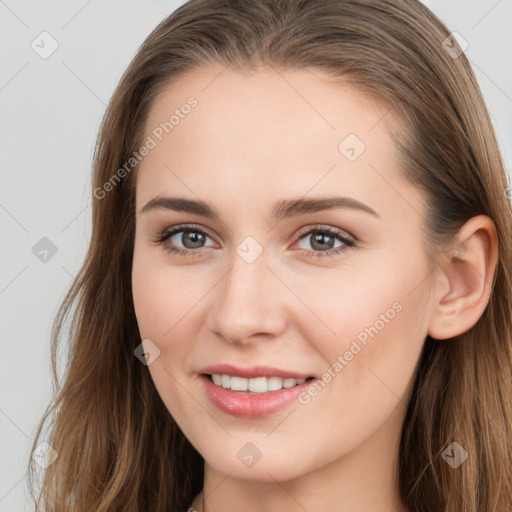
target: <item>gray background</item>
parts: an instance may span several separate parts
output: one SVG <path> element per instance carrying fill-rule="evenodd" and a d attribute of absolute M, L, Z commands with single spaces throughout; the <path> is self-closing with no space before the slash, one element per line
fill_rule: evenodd
<path fill-rule="evenodd" d="M 0 69 L 1 140 L 0 163 L 1 180 L 0 193 L 1 258 L 0 273 L 0 336 L 3 356 L 0 361 L 0 511 L 32 511 L 26 488 L 26 468 L 29 450 L 37 424 L 53 393 L 50 372 L 50 328 L 58 306 L 84 258 L 91 230 L 90 172 L 94 143 L 104 109 L 120 77 L 140 44 L 158 22 L 184 2 L 178 1 L 74 0 L 70 1 L 0 0 L 0 42 L 2 50 Z M 454 31 L 459 32 L 469 44 L 466 53 L 472 64 L 488 105 L 509 173 L 512 160 L 512 45 L 512 0 L 466 1 L 429 0 L 424 2 Z M 58 42 L 58 49 L 45 60 L 30 45 L 45 30 Z M 44 237 L 49 238 L 57 250 L 54 255 L 34 254 L 33 247 Z M 44 49 L 50 49 L 50 40 L 46 40 Z"/>

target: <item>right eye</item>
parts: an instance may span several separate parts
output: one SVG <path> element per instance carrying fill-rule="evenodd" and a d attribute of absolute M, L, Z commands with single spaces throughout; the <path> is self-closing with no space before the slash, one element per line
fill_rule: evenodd
<path fill-rule="evenodd" d="M 210 237 L 203 231 L 193 226 L 181 225 L 166 229 L 153 241 L 162 245 L 167 252 L 177 254 L 184 256 L 189 256 L 203 253 L 205 240 Z M 179 242 L 185 247 L 178 247 Z"/>

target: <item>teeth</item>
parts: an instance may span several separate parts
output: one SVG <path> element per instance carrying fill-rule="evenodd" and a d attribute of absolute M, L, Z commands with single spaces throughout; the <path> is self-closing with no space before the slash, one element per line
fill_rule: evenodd
<path fill-rule="evenodd" d="M 250 379 L 239 377 L 234 377 L 223 374 L 214 374 L 211 376 L 215 385 L 235 391 L 244 391 L 252 394 L 265 393 L 269 391 L 277 391 L 283 388 L 290 388 L 304 383 L 306 379 L 297 380 L 292 378 L 270 377 L 259 377 Z"/>
<path fill-rule="evenodd" d="M 230 377 L 227 375 L 222 375 L 221 378 L 221 383 L 222 387 L 226 388 L 230 388 Z"/>

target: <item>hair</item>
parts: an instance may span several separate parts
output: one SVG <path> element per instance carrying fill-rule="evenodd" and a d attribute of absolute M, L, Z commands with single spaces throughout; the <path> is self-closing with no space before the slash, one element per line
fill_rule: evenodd
<path fill-rule="evenodd" d="M 444 42 L 451 32 L 429 9 L 416 0 L 190 0 L 164 19 L 143 42 L 113 94 L 100 128 L 93 160 L 93 188 L 101 188 L 141 145 L 148 114 L 158 94 L 188 73 L 219 64 L 240 71 L 253 71 L 264 65 L 282 69 L 318 69 L 389 107 L 394 124 L 390 134 L 400 153 L 400 173 L 424 193 L 426 208 L 424 223 L 426 247 L 433 268 L 462 225 L 474 215 L 488 215 L 495 223 L 498 239 L 498 260 L 488 304 L 478 321 L 468 332 L 441 342 L 427 335 L 413 382 L 402 431 L 397 470 L 401 500 L 413 512 L 486 512 L 512 510 L 512 386 L 512 282 L 512 213 L 505 170 L 493 126 L 474 73 L 464 53 L 457 57 L 445 51 Z M 53 325 L 51 347 L 54 394 L 38 427 L 31 454 L 40 442 L 45 423 L 52 418 L 47 441 L 59 456 L 45 469 L 38 497 L 34 495 L 36 467 L 29 458 L 29 487 L 37 508 L 53 512 L 184 511 L 203 486 L 204 462 L 166 409 L 146 368 L 133 353 L 141 342 L 133 305 L 131 279 L 135 223 L 135 172 L 130 172 L 102 198 L 93 197 L 92 235 L 85 261 L 61 304 Z M 448 465 L 441 454 L 453 442 L 459 443 L 470 455 L 456 470 Z M 68 355 L 62 384 L 59 380 L 56 362 L 62 333 L 68 333 Z"/>

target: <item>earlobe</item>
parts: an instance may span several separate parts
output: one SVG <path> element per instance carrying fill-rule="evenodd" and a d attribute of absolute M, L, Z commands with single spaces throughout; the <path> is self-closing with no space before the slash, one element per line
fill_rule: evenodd
<path fill-rule="evenodd" d="M 441 274 L 434 296 L 435 303 L 428 333 L 432 338 L 440 340 L 448 339 L 459 335 L 471 329 L 478 321 L 482 315 L 490 299 L 498 257 L 498 247 L 496 230 L 494 222 L 487 216 L 480 215 L 472 218 L 466 222 L 457 235 L 459 245 L 459 249 L 451 253 L 445 260 L 442 267 L 436 271 Z"/>

